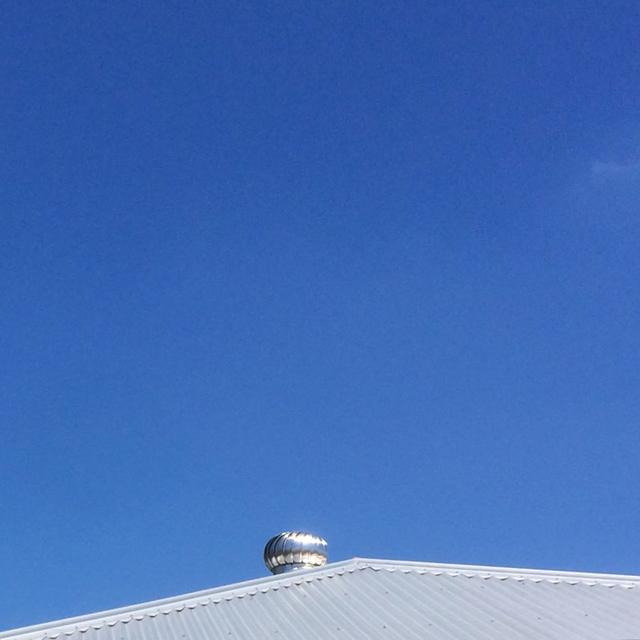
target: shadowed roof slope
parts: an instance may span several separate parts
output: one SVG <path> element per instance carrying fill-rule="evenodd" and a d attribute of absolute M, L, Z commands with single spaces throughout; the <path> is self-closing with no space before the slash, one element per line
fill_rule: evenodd
<path fill-rule="evenodd" d="M 640 639 L 640 577 L 364 559 L 355 558 L 316 569 L 304 570 L 123 608 L 0 633 L 0 640 L 198 640 L 272 638 L 282 640 L 297 639 L 316 640 L 333 638 L 356 639 L 436 639 L 440 640 L 495 639 L 622 640 Z"/>

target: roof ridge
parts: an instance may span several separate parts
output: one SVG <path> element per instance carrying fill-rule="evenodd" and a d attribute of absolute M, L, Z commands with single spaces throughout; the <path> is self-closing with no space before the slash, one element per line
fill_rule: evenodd
<path fill-rule="evenodd" d="M 551 577 L 563 580 L 570 579 L 584 580 L 611 583 L 640 583 L 640 575 L 573 571 L 569 570 L 540 569 L 509 567 L 499 567 L 487 565 L 455 564 L 381 559 L 363 558 L 356 557 L 351 560 L 355 562 L 372 566 L 396 567 L 434 570 L 468 572 L 497 575 L 520 576 Z"/>
<path fill-rule="evenodd" d="M 301 579 L 308 579 L 313 576 L 339 573 L 342 568 L 354 564 L 354 558 L 329 564 L 322 567 L 310 569 L 301 569 L 294 572 L 257 578 L 168 597 L 79 615 L 7 630 L 0 632 L 0 639 L 31 635 L 43 630 L 43 637 L 52 637 L 46 632 L 57 631 L 56 636 L 66 628 L 92 626 L 91 622 L 100 621 L 101 625 L 126 619 L 136 614 L 145 616 L 150 612 L 181 609 L 207 600 L 212 602 L 219 601 L 230 595 L 233 597 L 250 592 L 252 588 L 260 590 L 261 586 L 271 589 L 285 584 L 294 583 Z"/>
<path fill-rule="evenodd" d="M 323 567 L 264 577 L 192 592 L 184 594 L 47 622 L 0 632 L 0 639 L 24 637 L 37 638 L 55 638 L 67 632 L 95 628 L 168 613 L 186 608 L 193 609 L 200 605 L 217 604 L 223 601 L 289 587 L 293 585 L 366 569 L 438 575 L 445 574 L 453 576 L 462 575 L 469 577 L 477 576 L 488 578 L 548 581 L 561 583 L 614 586 L 619 585 L 630 587 L 640 586 L 640 576 L 500 567 L 375 559 L 354 557 L 350 559 L 329 564 Z"/>

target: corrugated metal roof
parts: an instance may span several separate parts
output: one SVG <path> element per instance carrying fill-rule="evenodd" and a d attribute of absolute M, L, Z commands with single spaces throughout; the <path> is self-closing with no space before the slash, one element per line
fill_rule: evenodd
<path fill-rule="evenodd" d="M 623 640 L 640 639 L 640 577 L 360 559 L 356 558 L 319 569 L 300 571 L 133 606 L 0 633 L 1 640 L 196 640 L 272 638 L 318 640 L 331 638 L 358 639 L 423 639 L 454 640 L 502 639 Z"/>

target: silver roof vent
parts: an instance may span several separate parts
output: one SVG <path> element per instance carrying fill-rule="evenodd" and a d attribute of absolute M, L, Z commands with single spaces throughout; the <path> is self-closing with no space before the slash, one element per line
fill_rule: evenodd
<path fill-rule="evenodd" d="M 278 574 L 299 569 L 322 567 L 327 561 L 327 542 L 321 537 L 303 531 L 288 531 L 275 536 L 268 541 L 264 550 L 264 561 L 268 569 L 274 574 Z"/>

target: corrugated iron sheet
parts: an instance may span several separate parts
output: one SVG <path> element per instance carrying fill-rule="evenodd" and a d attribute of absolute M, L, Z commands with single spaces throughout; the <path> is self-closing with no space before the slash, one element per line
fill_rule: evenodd
<path fill-rule="evenodd" d="M 333 638 L 355 639 L 521 640 L 640 640 L 640 578 L 594 574 L 537 571 L 354 559 L 319 569 L 278 576 L 48 624 L 1 633 L 1 640 L 139 640 L 296 639 L 317 640 Z"/>

